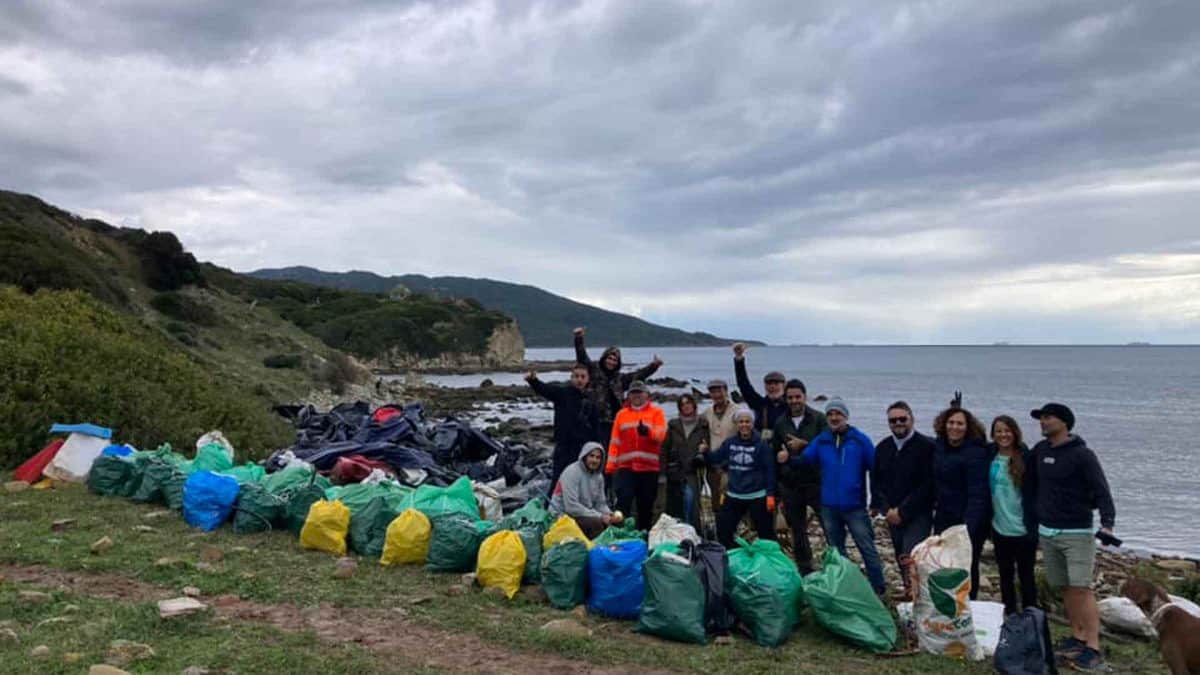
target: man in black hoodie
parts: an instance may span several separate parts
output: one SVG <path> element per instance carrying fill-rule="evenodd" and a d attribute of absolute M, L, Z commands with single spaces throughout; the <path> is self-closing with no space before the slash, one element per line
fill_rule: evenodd
<path fill-rule="evenodd" d="M 604 350 L 598 362 L 593 362 L 587 353 L 584 338 L 586 330 L 582 327 L 577 327 L 573 332 L 577 362 L 588 368 L 589 376 L 588 392 L 598 412 L 599 418 L 598 438 L 600 442 L 607 445 L 610 439 L 613 420 L 624 404 L 626 392 L 634 381 L 645 381 L 662 366 L 663 362 L 656 354 L 651 363 L 638 370 L 624 374 L 620 372 L 622 365 L 620 349 L 612 345 Z"/>
<path fill-rule="evenodd" d="M 592 400 L 588 395 L 589 374 L 587 366 L 577 364 L 572 368 L 570 385 L 542 383 L 534 372 L 529 372 L 525 378 L 529 385 L 536 393 L 552 402 L 554 410 L 554 437 L 555 445 L 551 486 L 555 486 L 563 470 L 577 459 L 583 445 L 590 441 L 599 441 L 599 423 L 598 412 Z"/>
<path fill-rule="evenodd" d="M 1057 646 L 1056 655 L 1077 670 L 1100 671 L 1106 669 L 1099 649 L 1099 609 L 1091 587 L 1094 573 L 1095 548 L 1093 510 L 1100 511 L 1101 531 L 1110 535 L 1115 524 L 1115 507 L 1107 481 L 1096 455 L 1080 437 L 1071 433 L 1075 422 L 1074 414 L 1067 406 L 1059 403 L 1049 403 L 1031 412 L 1031 416 L 1039 421 L 1044 439 L 1034 447 L 1033 456 L 1037 469 L 1037 501 L 1038 527 L 1047 581 L 1053 589 L 1062 593 L 1063 604 L 1071 626 L 1072 635 Z"/>
<path fill-rule="evenodd" d="M 911 596 L 911 553 L 915 546 L 929 536 L 932 526 L 933 462 L 934 440 L 915 430 L 915 416 L 910 406 L 904 401 L 896 401 L 886 411 L 890 435 L 877 444 L 871 484 L 872 492 L 871 515 L 885 515 L 902 579 L 906 596 Z"/>
<path fill-rule="evenodd" d="M 788 415 L 789 409 L 784 393 L 786 377 L 778 371 L 771 371 L 764 376 L 765 396 L 759 394 L 751 383 L 746 370 L 745 358 L 746 344 L 739 342 L 733 345 L 735 374 L 737 385 L 745 404 L 755 415 L 755 430 L 759 432 L 765 441 L 770 441 L 775 426 L 780 418 Z"/>

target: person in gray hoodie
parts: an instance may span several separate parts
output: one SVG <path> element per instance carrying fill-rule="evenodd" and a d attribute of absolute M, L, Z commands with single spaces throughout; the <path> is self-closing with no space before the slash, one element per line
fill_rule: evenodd
<path fill-rule="evenodd" d="M 563 514 L 571 516 L 589 539 L 596 538 L 609 524 L 619 524 L 623 519 L 621 514 L 612 512 L 606 500 L 603 469 L 604 459 L 604 447 L 595 442 L 587 442 L 581 449 L 578 460 L 564 470 L 553 490 L 549 509 L 556 517 Z"/>

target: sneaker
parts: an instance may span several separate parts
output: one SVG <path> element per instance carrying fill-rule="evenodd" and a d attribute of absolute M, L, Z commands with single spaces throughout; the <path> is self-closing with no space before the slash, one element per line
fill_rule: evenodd
<path fill-rule="evenodd" d="M 1085 645 L 1081 652 L 1076 656 L 1068 660 L 1068 665 L 1074 670 L 1084 672 L 1112 672 L 1112 670 L 1105 662 L 1099 651 L 1086 646 Z"/>
<path fill-rule="evenodd" d="M 1054 648 L 1054 652 L 1057 658 L 1061 661 L 1073 658 L 1086 648 L 1087 644 L 1071 636 L 1060 641 Z"/>

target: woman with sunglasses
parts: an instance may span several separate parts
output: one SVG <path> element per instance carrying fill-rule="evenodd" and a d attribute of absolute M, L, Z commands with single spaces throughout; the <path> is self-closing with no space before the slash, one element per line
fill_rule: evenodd
<path fill-rule="evenodd" d="M 890 434 L 877 445 L 872 480 L 872 516 L 885 516 L 901 574 L 906 599 L 912 599 L 911 576 L 912 561 L 911 554 L 914 547 L 930 535 L 932 524 L 932 466 L 933 440 L 915 430 L 915 419 L 911 408 L 905 401 L 896 401 L 886 411 Z"/>

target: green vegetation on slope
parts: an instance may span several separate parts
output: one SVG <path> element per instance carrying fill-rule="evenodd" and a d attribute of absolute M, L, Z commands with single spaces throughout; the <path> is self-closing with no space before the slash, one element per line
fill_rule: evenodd
<path fill-rule="evenodd" d="M 527 345 L 531 347 L 570 347 L 572 330 L 575 326 L 586 326 L 593 344 L 618 344 L 624 346 L 718 346 L 730 344 L 732 340 L 701 332 L 692 333 L 651 323 L 638 318 L 580 303 L 532 286 L 485 279 L 447 276 L 430 278 L 422 275 L 383 276 L 361 271 L 339 273 L 299 266 L 276 269 L 257 270 L 249 274 L 265 279 L 290 280 L 336 288 L 386 294 L 400 285 L 413 292 L 453 298 L 471 298 L 487 308 L 503 312 L 516 318 Z"/>
<path fill-rule="evenodd" d="M 190 448 L 198 436 L 214 428 L 223 430 L 244 457 L 259 457 L 290 442 L 290 430 L 261 399 L 247 394 L 218 373 L 174 346 L 168 338 L 80 292 L 42 290 L 30 296 L 11 286 L 0 286 L 0 389 L 0 467 L 15 466 L 44 444 L 50 423 L 88 421 L 115 428 L 119 439 L 147 449 L 166 441 L 181 449 Z"/>

